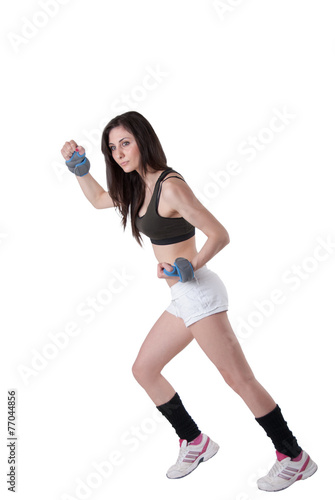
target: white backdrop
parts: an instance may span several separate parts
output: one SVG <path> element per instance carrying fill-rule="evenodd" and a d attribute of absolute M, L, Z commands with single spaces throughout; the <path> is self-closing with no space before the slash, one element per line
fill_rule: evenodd
<path fill-rule="evenodd" d="M 60 151 L 65 141 L 73 139 L 86 148 L 93 176 L 106 188 L 105 164 L 100 148 L 102 127 L 117 114 L 136 109 L 151 122 L 161 141 L 171 167 L 182 173 L 198 197 L 229 231 L 231 243 L 207 265 L 219 274 L 228 290 L 230 304 L 228 316 L 256 375 L 279 404 L 292 431 L 319 466 L 317 475 L 280 493 L 283 499 L 331 496 L 333 425 L 331 406 L 334 376 L 333 367 L 335 238 L 334 225 L 334 7 L 332 1 L 207 0 L 157 1 L 24 0 L 2 3 L 1 179 L 0 246 L 1 276 L 1 475 L 1 495 L 8 495 L 7 391 L 16 389 L 16 499 L 55 500 L 128 498 L 139 493 L 149 500 L 209 496 L 216 500 L 255 500 L 264 496 L 255 483 L 275 462 L 274 447 L 241 399 L 230 389 L 195 342 L 175 358 L 163 372 L 180 395 L 192 418 L 222 447 L 216 457 L 179 482 L 166 479 L 165 472 L 178 456 L 178 437 L 134 379 L 130 368 L 147 333 L 169 302 L 168 286 L 156 277 L 156 263 L 148 239 L 141 250 L 128 229 L 124 234 L 115 210 L 95 210 L 85 198 L 74 176 L 66 169 Z M 206 241 L 198 230 L 198 249 Z"/>

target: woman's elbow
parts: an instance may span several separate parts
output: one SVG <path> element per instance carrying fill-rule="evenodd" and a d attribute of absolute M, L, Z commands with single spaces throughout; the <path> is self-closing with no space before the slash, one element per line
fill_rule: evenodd
<path fill-rule="evenodd" d="M 221 232 L 217 232 L 214 234 L 212 234 L 212 238 L 214 242 L 216 240 L 218 246 L 222 249 L 230 242 L 230 239 L 228 233 L 225 231 Z"/>
<path fill-rule="evenodd" d="M 222 243 L 223 247 L 229 244 L 230 240 L 229 235 L 225 228 L 224 227 L 222 233 L 221 231 L 221 235 L 220 239 Z"/>
<path fill-rule="evenodd" d="M 230 243 L 230 239 L 228 234 L 226 235 L 225 236 L 222 241 L 222 248 L 223 248 Z"/>
<path fill-rule="evenodd" d="M 214 241 L 222 248 L 227 245 L 230 241 L 229 235 L 225 228 L 222 226 L 218 228 L 214 228 L 212 232 L 208 232 L 206 233 L 207 237 L 213 240 Z"/>

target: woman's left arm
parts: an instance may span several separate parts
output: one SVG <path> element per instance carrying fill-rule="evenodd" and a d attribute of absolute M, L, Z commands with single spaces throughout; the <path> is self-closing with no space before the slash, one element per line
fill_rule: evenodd
<path fill-rule="evenodd" d="M 224 230 L 222 234 L 217 233 L 209 234 L 207 230 L 203 229 L 203 232 L 207 235 L 207 240 L 197 255 L 192 259 L 191 263 L 194 271 L 202 267 L 230 242 L 229 236 L 225 228 L 221 224 L 221 231 Z"/>
<path fill-rule="evenodd" d="M 199 229 L 207 236 L 207 240 L 199 252 L 191 262 L 194 271 L 202 267 L 229 243 L 230 239 L 227 231 L 224 227 L 200 202 L 195 196 L 192 191 L 186 183 L 177 179 L 171 178 L 166 181 L 161 195 L 164 200 L 186 220 Z"/>

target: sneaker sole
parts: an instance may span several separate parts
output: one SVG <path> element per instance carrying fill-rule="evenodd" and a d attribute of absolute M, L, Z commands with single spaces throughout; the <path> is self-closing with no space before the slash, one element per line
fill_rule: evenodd
<path fill-rule="evenodd" d="M 199 464 L 208 460 L 214 456 L 218 452 L 219 448 L 220 448 L 218 444 L 212 442 L 206 451 L 203 456 L 199 457 L 192 465 L 192 468 L 186 473 L 176 477 L 171 477 L 166 474 L 166 476 L 170 479 L 179 479 L 185 477 L 195 470 L 198 466 Z"/>
<path fill-rule="evenodd" d="M 310 477 L 318 470 L 318 467 L 313 461 L 308 469 L 307 469 L 301 474 L 292 482 L 285 486 L 281 488 L 275 489 L 268 489 L 262 488 L 258 486 L 259 489 L 263 491 L 272 492 L 282 491 L 282 490 L 286 489 L 298 481 L 306 479 Z"/>

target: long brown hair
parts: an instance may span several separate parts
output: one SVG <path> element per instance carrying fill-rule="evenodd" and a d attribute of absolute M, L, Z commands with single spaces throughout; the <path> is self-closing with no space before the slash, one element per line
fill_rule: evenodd
<path fill-rule="evenodd" d="M 122 126 L 135 137 L 136 142 L 140 152 L 141 160 L 141 168 L 144 173 L 148 173 L 148 166 L 156 171 L 168 169 L 166 157 L 160 142 L 153 128 L 147 119 L 139 113 L 135 111 L 130 111 L 113 118 L 105 127 L 102 134 L 101 149 L 105 159 L 108 191 L 116 207 L 121 212 L 123 229 L 126 229 L 127 219 L 130 212 L 131 219 L 132 234 L 140 245 L 142 245 L 142 237 L 135 224 L 136 217 L 145 199 L 145 184 L 141 176 L 135 171 L 129 173 L 125 173 L 112 156 L 112 152 L 109 146 L 109 132 L 114 128 L 118 126 Z"/>

